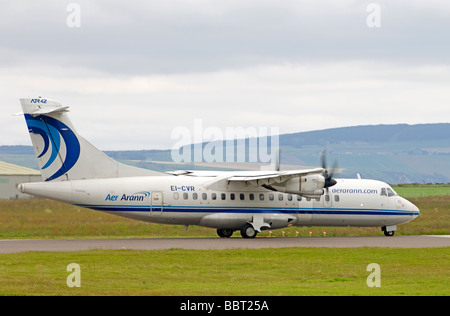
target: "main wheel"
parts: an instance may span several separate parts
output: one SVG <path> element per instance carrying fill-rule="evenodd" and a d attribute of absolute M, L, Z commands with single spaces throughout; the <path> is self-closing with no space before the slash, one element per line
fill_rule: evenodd
<path fill-rule="evenodd" d="M 229 229 L 217 229 L 217 233 L 219 237 L 224 238 L 228 238 L 232 236 L 233 234 L 233 230 Z"/>
<path fill-rule="evenodd" d="M 244 238 L 255 238 L 257 234 L 257 232 L 253 227 L 251 224 L 247 224 L 243 226 L 240 231 L 241 231 L 241 236 Z"/>

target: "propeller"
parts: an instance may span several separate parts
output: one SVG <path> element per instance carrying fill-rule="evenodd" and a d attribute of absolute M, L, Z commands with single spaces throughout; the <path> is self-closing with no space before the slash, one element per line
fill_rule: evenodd
<path fill-rule="evenodd" d="M 280 163 L 281 149 L 279 146 L 278 149 L 276 157 L 275 167 L 275 171 L 278 171 L 276 172 L 280 171 Z"/>
<path fill-rule="evenodd" d="M 321 164 L 323 169 L 325 169 L 323 176 L 325 178 L 325 182 L 324 187 L 328 194 L 328 188 L 337 184 L 336 180 L 332 178 L 337 169 L 337 162 L 336 160 L 334 164 L 330 171 L 331 172 L 328 172 L 327 165 L 327 157 L 326 159 L 327 154 L 327 150 L 325 149 L 324 149 L 321 154 Z"/>

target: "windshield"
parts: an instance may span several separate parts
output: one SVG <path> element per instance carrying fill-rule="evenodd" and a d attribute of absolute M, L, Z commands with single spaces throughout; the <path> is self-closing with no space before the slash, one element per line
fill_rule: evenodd
<path fill-rule="evenodd" d="M 381 195 L 383 196 L 387 196 L 389 197 L 394 196 L 398 196 L 398 194 L 390 187 L 386 187 L 388 188 L 382 188 L 381 191 Z"/>
<path fill-rule="evenodd" d="M 394 196 L 399 195 L 391 188 L 387 188 L 387 193 L 390 198 L 390 196 Z"/>

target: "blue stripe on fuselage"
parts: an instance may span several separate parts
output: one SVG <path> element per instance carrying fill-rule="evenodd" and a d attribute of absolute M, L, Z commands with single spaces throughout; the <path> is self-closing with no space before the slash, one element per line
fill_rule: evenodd
<path fill-rule="evenodd" d="M 205 206 L 200 207 L 196 206 L 163 206 L 163 213 L 247 213 L 257 213 L 268 214 L 272 213 L 285 214 L 320 214 L 343 215 L 419 215 L 419 212 L 405 210 L 363 209 L 322 208 L 274 208 L 237 207 Z M 79 206 L 101 211 L 122 212 L 150 212 L 150 206 L 117 205 L 97 205 L 75 204 Z M 160 210 L 161 206 L 154 206 L 154 210 Z"/>

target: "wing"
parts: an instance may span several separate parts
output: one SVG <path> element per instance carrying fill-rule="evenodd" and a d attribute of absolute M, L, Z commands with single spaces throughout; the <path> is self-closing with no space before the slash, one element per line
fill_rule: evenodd
<path fill-rule="evenodd" d="M 178 176 L 205 177 L 209 177 L 213 178 L 205 183 L 205 187 L 212 187 L 216 184 L 226 182 L 230 190 L 233 190 L 233 187 L 238 188 L 240 184 L 247 186 L 249 185 L 257 187 L 262 187 L 271 190 L 287 193 L 298 194 L 308 196 L 315 196 L 322 195 L 325 182 L 323 174 L 326 170 L 322 168 L 314 168 L 312 169 L 306 169 L 283 171 L 222 171 L 190 171 L 192 170 L 168 172 L 171 174 Z"/>
<path fill-rule="evenodd" d="M 243 174 L 237 174 L 230 177 L 227 181 L 234 182 L 244 182 L 244 183 L 256 186 L 261 185 L 266 185 L 281 184 L 285 183 L 291 179 L 309 175 L 314 175 L 318 174 L 320 175 L 324 172 L 324 168 L 315 168 L 313 169 L 304 169 L 298 170 L 280 171 L 258 172 L 258 174 L 253 174 L 249 173 Z"/>

